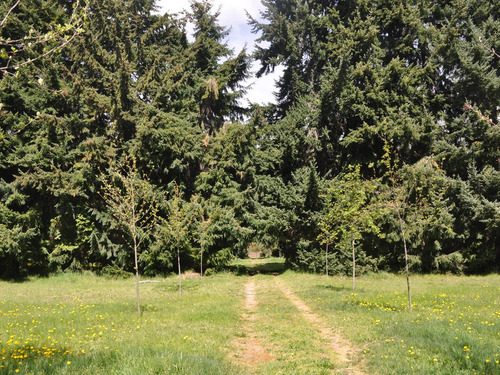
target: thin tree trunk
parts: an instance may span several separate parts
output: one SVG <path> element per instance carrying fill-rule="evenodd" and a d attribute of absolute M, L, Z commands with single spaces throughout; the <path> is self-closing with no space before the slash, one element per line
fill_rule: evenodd
<path fill-rule="evenodd" d="M 200 253 L 200 276 L 202 279 L 203 275 L 203 249 L 201 246 Z"/>
<path fill-rule="evenodd" d="M 352 289 L 355 290 L 356 272 L 356 268 L 355 249 L 355 239 L 352 239 L 352 259 L 353 263 L 352 276 Z"/>
<path fill-rule="evenodd" d="M 131 223 L 133 224 L 130 226 L 133 239 L 134 249 L 134 256 L 136 276 L 136 286 L 137 306 L 138 316 L 141 317 L 140 301 L 139 282 L 138 259 L 138 254 L 137 231 L 136 225 L 137 221 L 136 217 L 135 196 L 135 192 L 134 185 L 133 182 L 130 186 L 130 196 L 132 220 Z"/>
<path fill-rule="evenodd" d="M 326 275 L 327 280 L 329 276 L 328 261 L 328 248 L 329 244 L 327 241 L 326 246 L 326 252 L 325 261 Z"/>
<path fill-rule="evenodd" d="M 139 317 L 141 316 L 140 301 L 139 282 L 138 261 L 138 256 L 137 241 L 135 235 L 133 235 L 134 247 L 134 253 L 136 281 L 136 287 L 137 305 L 137 309 Z"/>
<path fill-rule="evenodd" d="M 180 254 L 179 247 L 177 247 L 177 253 L 178 257 L 177 258 L 178 262 L 178 266 L 179 282 L 179 295 L 182 295 L 182 280 L 181 271 Z"/>
<path fill-rule="evenodd" d="M 399 222 L 400 222 L 400 228 L 401 230 L 404 247 L 405 261 L 406 277 L 407 281 L 408 295 L 409 311 L 413 310 L 412 309 L 411 292 L 409 274 L 408 256 L 406 239 L 405 237 L 405 233 L 403 221 L 400 213 L 399 208 L 397 210 Z"/>

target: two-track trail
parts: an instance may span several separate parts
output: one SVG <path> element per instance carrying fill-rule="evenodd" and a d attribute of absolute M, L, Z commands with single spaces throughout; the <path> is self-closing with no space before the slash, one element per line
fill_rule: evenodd
<path fill-rule="evenodd" d="M 260 338 L 257 336 L 255 328 L 256 315 L 255 314 L 258 304 L 256 297 L 256 288 L 255 279 L 251 276 L 245 287 L 245 292 L 244 311 L 241 316 L 242 324 L 243 336 L 238 338 L 234 343 L 234 350 L 232 353 L 233 359 L 250 369 L 260 364 L 273 359 L 269 352 L 264 346 Z"/>
<path fill-rule="evenodd" d="M 292 369 L 294 374 L 334 374 L 361 375 L 365 374 L 356 356 L 359 351 L 347 340 L 339 334 L 333 331 L 324 320 L 307 305 L 280 277 L 262 276 L 250 277 L 245 286 L 245 295 L 241 317 L 242 325 L 242 335 L 233 342 L 231 360 L 243 367 L 251 374 L 286 373 Z"/>
<path fill-rule="evenodd" d="M 320 336 L 327 344 L 329 349 L 333 351 L 337 360 L 336 362 L 343 367 L 334 371 L 345 374 L 356 375 L 363 375 L 364 373 L 358 364 L 353 364 L 353 359 L 358 352 L 351 343 L 339 334 L 333 331 L 320 316 L 313 312 L 311 308 L 299 297 L 279 278 L 275 278 L 276 283 L 281 291 L 288 299 L 300 312 L 306 321 L 314 327 L 318 331 Z"/>

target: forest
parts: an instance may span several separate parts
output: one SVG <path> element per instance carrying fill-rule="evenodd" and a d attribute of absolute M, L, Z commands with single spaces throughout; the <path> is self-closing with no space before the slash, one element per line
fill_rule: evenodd
<path fill-rule="evenodd" d="M 258 38 L 255 53 L 231 50 L 227 44 L 228 28 L 218 21 L 218 11 L 209 0 L 192 1 L 189 13 L 161 15 L 155 0 L 1 0 L 0 5 L 0 279 L 16 279 L 68 270 L 88 270 L 99 273 L 139 272 L 144 275 L 165 275 L 183 268 L 209 273 L 223 269 L 236 257 L 245 257 L 249 250 L 285 257 L 289 268 L 333 274 L 349 274 L 355 262 L 358 272 L 402 271 L 406 264 L 415 273 L 483 273 L 500 271 L 500 0 L 381 0 L 262 0 L 265 10 L 260 16 L 249 14 L 248 20 Z M 252 60 L 259 66 L 258 77 L 282 67 L 284 71 L 276 85 L 276 104 L 258 105 L 244 100 Z M 189 37 L 186 25 L 194 24 L 194 34 Z"/>

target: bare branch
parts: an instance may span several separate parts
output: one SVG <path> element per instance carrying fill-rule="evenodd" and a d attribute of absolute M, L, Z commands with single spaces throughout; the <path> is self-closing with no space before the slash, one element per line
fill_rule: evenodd
<path fill-rule="evenodd" d="M 466 112 L 472 112 L 476 114 L 480 119 L 488 123 L 492 126 L 498 128 L 496 129 L 500 129 L 500 125 L 496 123 L 491 119 L 487 116 L 482 113 L 479 109 L 474 107 L 468 102 L 466 102 L 463 107 L 463 111 Z"/>
<path fill-rule="evenodd" d="M 29 35 L 17 40 L 4 40 L 0 39 L 0 44 L 14 49 L 8 52 L 8 59 L 6 65 L 0 67 L 0 72 L 13 75 L 10 71 L 13 69 L 15 70 L 44 58 L 67 46 L 74 38 L 81 34 L 81 30 L 84 25 L 86 16 L 88 11 L 88 6 L 84 7 L 80 6 L 80 1 L 77 1 L 72 14 L 68 23 L 64 25 L 59 25 L 54 32 L 53 30 L 44 34 L 33 36 Z M 16 64 L 12 64 L 12 59 L 15 55 L 27 50 L 29 45 L 40 45 L 50 42 L 56 42 L 56 45 L 49 50 L 38 56 Z M 18 0 L 14 6 L 9 9 L 9 11 L 0 24 L 0 30 L 5 24 L 12 10 L 22 1 Z"/>
<path fill-rule="evenodd" d="M 43 54 L 19 64 L 15 65 L 13 68 L 17 70 L 23 66 L 27 65 L 44 58 L 58 50 L 62 49 L 74 39 L 74 38 L 80 34 L 75 32 L 70 38 L 63 43 L 59 45 L 56 46 Z M 10 68 L 8 63 L 6 67 L 0 67 L 0 71 L 4 71 L 8 73 L 10 73 L 6 71 Z"/>
<path fill-rule="evenodd" d="M 483 41 L 481 37 L 478 38 L 478 39 L 480 43 L 483 47 L 484 48 L 488 51 L 492 53 L 495 57 L 500 58 L 500 54 L 497 53 L 493 47 L 488 47 Z"/>
<path fill-rule="evenodd" d="M 0 23 L 0 31 L 3 28 L 10 14 L 19 4 L 21 0 L 18 0 L 8 11 L 5 17 L 4 18 Z"/>

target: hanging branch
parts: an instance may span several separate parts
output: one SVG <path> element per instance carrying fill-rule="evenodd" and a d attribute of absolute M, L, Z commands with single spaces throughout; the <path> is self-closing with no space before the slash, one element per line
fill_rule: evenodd
<path fill-rule="evenodd" d="M 3 39 L 0 35 L 0 58 L 6 59 L 7 63 L 3 66 L 0 66 L 0 72 L 13 75 L 12 70 L 16 71 L 22 67 L 28 65 L 45 58 L 54 53 L 64 48 L 79 35 L 84 31 L 83 28 L 86 22 L 86 18 L 88 13 L 88 6 L 82 7 L 79 0 L 75 4 L 74 10 L 69 21 L 63 25 L 56 25 L 55 30 L 53 29 L 45 33 L 37 35 L 28 35 L 20 39 L 13 40 L 11 39 Z M 54 42 L 57 44 L 38 56 L 16 64 L 12 64 L 14 56 L 27 51 L 28 49 L 38 45 L 43 45 Z M 6 24 L 13 11 L 22 1 L 18 0 L 8 11 L 0 24 L 0 32 Z"/>
<path fill-rule="evenodd" d="M 10 14 L 19 4 L 21 0 L 18 0 L 8 11 L 6 15 L 0 23 L 0 31 L 4 26 Z"/>

